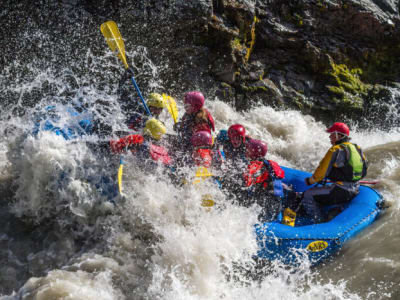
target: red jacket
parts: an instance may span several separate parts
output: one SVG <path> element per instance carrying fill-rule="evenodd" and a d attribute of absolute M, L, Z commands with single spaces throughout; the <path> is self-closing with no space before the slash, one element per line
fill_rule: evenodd
<path fill-rule="evenodd" d="M 141 155 L 145 159 L 149 157 L 155 161 L 159 161 L 166 165 L 171 164 L 172 158 L 170 157 L 166 148 L 148 142 L 144 142 L 144 137 L 136 133 L 131 135 L 127 136 L 114 141 L 110 141 L 111 151 L 116 154 L 119 154 L 125 151 L 130 146 L 136 146 L 135 151 L 131 150 L 133 154 Z"/>
<path fill-rule="evenodd" d="M 244 181 L 247 188 L 253 185 L 260 184 L 265 189 L 269 188 L 268 183 L 275 178 L 279 179 L 283 179 L 285 174 L 283 170 L 276 162 L 269 160 L 261 161 L 257 160 L 255 161 L 251 161 L 247 168 L 247 172 L 243 174 Z M 271 169 L 274 174 L 270 175 L 269 168 L 266 164 L 267 162 Z"/>

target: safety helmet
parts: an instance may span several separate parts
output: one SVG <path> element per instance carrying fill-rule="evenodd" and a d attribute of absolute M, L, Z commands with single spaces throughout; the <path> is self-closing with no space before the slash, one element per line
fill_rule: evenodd
<path fill-rule="evenodd" d="M 339 122 L 335 122 L 332 126 L 327 129 L 326 132 L 331 133 L 339 133 L 347 137 L 349 136 L 349 127 L 344 123 Z"/>
<path fill-rule="evenodd" d="M 234 124 L 229 127 L 228 132 L 229 139 L 231 140 L 235 137 L 240 136 L 243 138 L 243 142 L 245 141 L 245 137 L 246 131 L 244 127 L 240 124 Z"/>
<path fill-rule="evenodd" d="M 247 144 L 246 147 L 246 152 L 247 156 L 251 159 L 256 159 L 264 157 L 266 154 L 268 149 L 267 144 L 260 140 L 254 139 L 250 139 Z"/>
<path fill-rule="evenodd" d="M 194 133 L 191 138 L 191 142 L 194 147 L 211 146 L 212 146 L 213 142 L 213 139 L 211 134 L 207 131 L 199 131 L 195 133 Z"/>
<path fill-rule="evenodd" d="M 166 133 L 166 128 L 163 123 L 158 120 L 154 118 L 153 118 L 146 121 L 144 131 L 145 134 L 149 135 L 155 139 L 158 140 Z"/>
<path fill-rule="evenodd" d="M 205 100 L 204 96 L 201 92 L 197 91 L 192 91 L 187 93 L 186 94 L 184 100 L 185 108 L 188 114 L 189 113 L 193 113 L 197 112 L 203 107 Z"/>
<path fill-rule="evenodd" d="M 162 108 L 166 107 L 166 102 L 164 98 L 160 94 L 156 93 L 152 93 L 148 96 L 147 105 L 149 106 L 158 108 Z"/>

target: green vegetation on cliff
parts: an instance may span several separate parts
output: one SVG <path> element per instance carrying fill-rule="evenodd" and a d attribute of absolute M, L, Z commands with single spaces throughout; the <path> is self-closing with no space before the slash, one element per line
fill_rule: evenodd
<path fill-rule="evenodd" d="M 332 96 L 332 101 L 339 106 L 346 109 L 359 110 L 363 109 L 363 97 L 367 95 L 372 86 L 368 84 L 366 84 L 360 79 L 360 75 L 362 75 L 362 70 L 359 68 L 349 69 L 347 65 L 343 64 L 336 64 L 331 61 L 329 70 L 324 73 L 329 76 L 330 84 L 326 85 Z"/>

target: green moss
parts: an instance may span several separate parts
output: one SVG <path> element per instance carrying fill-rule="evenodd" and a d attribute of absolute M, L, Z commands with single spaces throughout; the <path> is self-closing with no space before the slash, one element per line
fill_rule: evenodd
<path fill-rule="evenodd" d="M 256 25 L 259 21 L 257 17 L 255 16 L 254 15 L 253 21 L 249 34 L 249 41 L 247 44 L 247 50 L 245 58 L 246 63 L 249 60 L 250 56 L 251 53 L 254 47 L 256 38 L 256 32 L 255 34 Z"/>
<path fill-rule="evenodd" d="M 400 44 L 389 49 L 385 49 L 383 48 L 376 51 L 364 52 L 363 59 L 368 62 L 364 71 L 363 77 L 371 82 L 397 81 L 397 79 L 400 74 Z"/>
<path fill-rule="evenodd" d="M 231 49 L 240 53 L 245 53 L 243 58 L 245 63 L 249 60 L 250 56 L 255 44 L 256 37 L 255 28 L 256 30 L 256 25 L 259 21 L 255 15 L 252 21 L 243 20 L 239 25 L 239 37 L 235 37 L 230 43 Z"/>
<path fill-rule="evenodd" d="M 241 86 L 242 91 L 250 93 L 268 92 L 269 89 L 265 86 L 260 85 L 252 86 L 247 86 L 243 84 Z"/>
<path fill-rule="evenodd" d="M 243 46 L 241 41 L 238 37 L 234 38 L 231 42 L 231 48 L 235 50 L 241 51 L 246 47 L 244 46 Z"/>
<path fill-rule="evenodd" d="M 367 95 L 372 86 L 363 82 L 360 77 L 363 73 L 360 68 L 349 69 L 347 65 L 343 64 L 338 64 L 338 65 L 331 61 L 330 66 L 330 70 L 324 73 L 329 77 L 330 84 L 326 86 L 332 96 L 332 101 L 340 106 L 347 108 L 358 109 L 362 109 L 363 105 L 363 96 Z"/>

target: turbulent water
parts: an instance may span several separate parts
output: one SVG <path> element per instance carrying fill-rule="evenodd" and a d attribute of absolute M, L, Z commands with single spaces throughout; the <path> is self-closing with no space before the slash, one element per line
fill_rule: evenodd
<path fill-rule="evenodd" d="M 368 179 L 380 180 L 375 187 L 384 197 L 390 207 L 376 222 L 348 243 L 333 260 L 315 268 L 310 268 L 307 260 L 296 270 L 276 263 L 261 267 L 251 258 L 257 250 L 253 225 L 257 221 L 258 207 L 244 208 L 236 205 L 215 187 L 174 186 L 162 172 L 149 174 L 138 168 L 133 158 L 126 158 L 124 181 L 124 196 L 116 196 L 111 203 L 105 190 L 114 182 L 104 182 L 104 178 L 115 178 L 119 161 L 108 161 L 87 144 L 102 138 L 95 135 L 69 141 L 48 132 L 41 132 L 36 136 L 31 135 L 38 112 L 48 105 L 55 105 L 60 124 L 74 124 L 80 120 L 67 113 L 66 106 L 84 107 L 88 113 L 108 124 L 115 130 L 126 130 L 123 120 L 125 116 L 118 102 L 117 84 L 123 68 L 104 43 L 104 52 L 85 50 L 85 60 L 76 62 L 70 57 L 61 69 L 54 63 L 46 63 L 46 57 L 25 62 L 18 58 L 7 65 L 0 75 L 2 111 L 0 118 L 0 189 L 1 193 L 0 244 L 0 299 L 399 299 L 400 267 L 399 199 L 400 193 L 400 127 L 380 132 L 372 123 L 368 130 L 360 130 L 352 123 L 352 140 L 364 149 L 369 162 Z M 313 118 L 295 111 L 279 111 L 269 107 L 260 106 L 242 114 L 217 99 L 208 98 L 206 104 L 216 120 L 217 131 L 235 122 L 243 123 L 252 137 L 264 139 L 269 145 L 268 157 L 283 165 L 309 171 L 314 169 L 330 145 L 324 125 Z M 152 91 L 172 93 L 157 78 L 158 69 L 166 67 L 154 64 L 146 55 L 146 48 L 128 49 L 128 55 L 141 61 L 142 67 L 138 75 L 150 79 L 145 95 Z M 212 194 L 217 204 L 209 211 L 200 205 L 203 189 Z M 39 45 L 51 43 L 44 32 L 39 31 L 25 39 L 37 39 Z M 172 120 L 164 111 L 162 117 L 172 133 Z M 179 109 L 183 112 L 182 99 L 177 98 Z M 399 97 L 399 91 L 392 89 L 393 97 Z M 389 118 L 399 118 L 394 109 Z M 132 88 L 132 101 L 137 101 Z"/>

